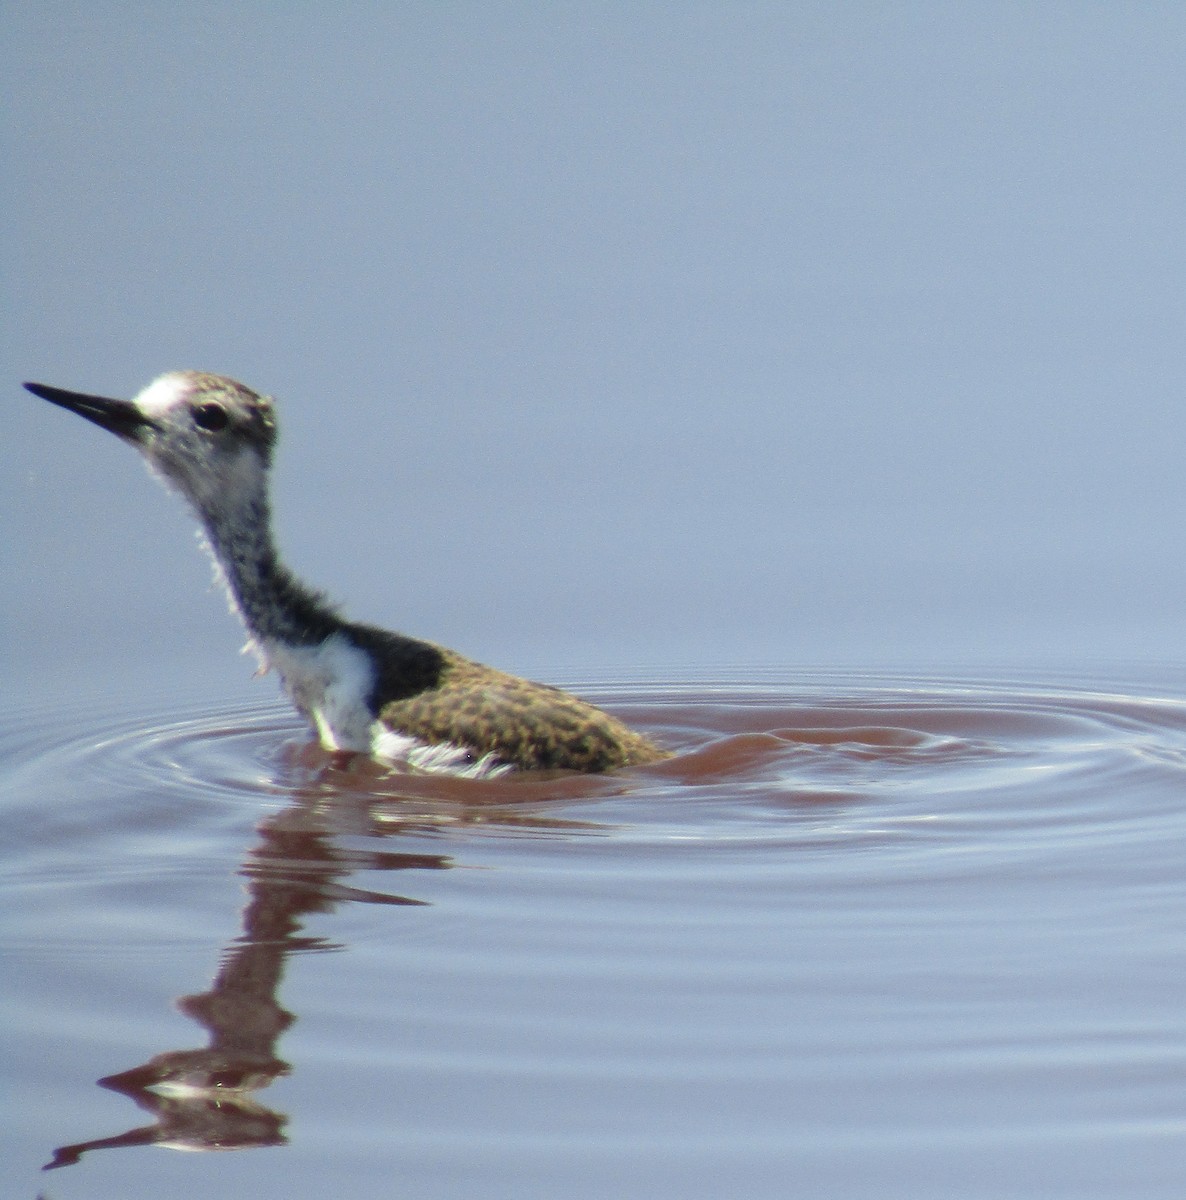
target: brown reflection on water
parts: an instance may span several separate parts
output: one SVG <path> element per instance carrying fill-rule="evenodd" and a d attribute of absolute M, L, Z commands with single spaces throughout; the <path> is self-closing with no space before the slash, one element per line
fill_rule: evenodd
<path fill-rule="evenodd" d="M 444 870 L 455 865 L 448 855 L 352 849 L 339 844 L 343 834 L 389 837 L 443 825 L 474 824 L 509 826 L 524 832 L 592 826 L 531 812 L 531 805 L 560 792 L 579 794 L 599 785 L 572 777 L 516 783 L 492 781 L 477 786 L 471 781 L 391 775 L 367 761 L 344 761 L 322 768 L 315 782 L 295 793 L 293 804 L 259 824 L 260 841 L 249 851 L 240 872 L 249 882 L 241 932 L 228 946 L 210 990 L 180 998 L 177 1008 L 205 1030 L 209 1041 L 204 1047 L 163 1051 L 142 1064 L 97 1080 L 99 1086 L 123 1094 L 152 1116 L 152 1122 L 116 1135 L 57 1147 L 45 1171 L 76 1164 L 88 1151 L 152 1145 L 189 1150 L 243 1149 L 284 1144 L 287 1116 L 261 1104 L 256 1096 L 292 1069 L 277 1053 L 277 1042 L 296 1017 L 281 1005 L 277 996 L 290 953 L 340 949 L 342 945 L 302 933 L 302 920 L 311 914 L 331 912 L 341 902 L 357 902 L 395 906 L 421 906 L 427 902 L 405 895 L 352 887 L 343 882 L 352 872 Z M 300 751 L 317 759 L 319 751 Z"/>
<path fill-rule="evenodd" d="M 228 946 L 210 990 L 181 998 L 177 1007 L 207 1033 L 206 1046 L 160 1052 L 141 1064 L 99 1079 L 99 1086 L 126 1096 L 152 1117 L 152 1122 L 116 1135 L 58 1147 L 45 1170 L 76 1164 L 90 1150 L 150 1145 L 192 1150 L 237 1149 L 284 1144 L 287 1116 L 262 1105 L 258 1095 L 292 1068 L 277 1053 L 280 1037 L 296 1018 L 282 1006 L 277 996 L 290 953 L 339 950 L 344 946 L 303 933 L 302 919 L 348 902 L 416 907 L 427 902 L 408 895 L 360 888 L 345 882 L 355 872 L 444 870 L 455 865 L 447 855 L 350 848 L 344 838 L 390 838 L 469 826 L 512 830 L 519 836 L 604 829 L 603 825 L 556 816 L 556 803 L 610 795 L 629 789 L 626 777 L 539 774 L 478 781 L 439 776 L 395 774 L 360 756 L 327 756 L 315 746 L 294 747 L 289 766 L 310 781 L 291 792 L 292 804 L 259 824 L 260 841 L 250 849 L 239 872 L 249 881 L 241 932 Z M 713 711 L 714 722 L 680 735 L 678 714 L 669 714 L 670 743 L 686 742 L 677 757 L 633 773 L 662 788 L 768 777 L 772 769 L 791 764 L 797 751 L 811 748 L 891 761 L 897 755 L 922 753 L 935 739 L 918 730 L 851 723 L 851 714 L 764 706 L 729 727 L 730 708 Z M 800 804 L 816 798 L 810 789 L 798 789 Z M 693 714 L 703 723 L 704 705 Z"/>
<path fill-rule="evenodd" d="M 264 821 L 240 868 L 248 899 L 209 989 L 178 1002 L 205 1035 L 203 1047 L 166 1050 L 98 1082 L 148 1113 L 148 1121 L 123 1133 L 58 1147 L 48 1168 L 73 1165 L 91 1150 L 148 1145 L 205 1150 L 284 1145 L 289 1117 L 264 1104 L 270 1084 L 291 1072 L 280 1040 L 296 1018 L 280 1001 L 289 954 L 345 948 L 302 927 L 346 901 L 385 905 L 397 927 L 404 907 L 451 894 L 458 877 L 414 874 L 490 859 L 508 872 L 527 866 L 481 920 L 539 905 L 545 941 L 531 971 L 551 981 L 557 947 L 577 968 L 563 993 L 508 995 L 495 936 L 467 968 L 513 1007 L 517 1043 L 486 1037 L 491 1014 L 462 995 L 441 1036 L 472 1018 L 476 1066 L 456 1080 L 489 1082 L 491 1067 L 518 1051 L 550 1072 L 522 1101 L 544 1131 L 529 1150 L 577 1180 L 593 1159 L 643 1144 L 620 1115 L 632 1096 L 664 1096 L 655 1155 L 679 1123 L 694 1164 L 700 1144 L 739 1163 L 761 1139 L 789 1161 L 800 1144 L 842 1172 L 855 1144 L 876 1155 L 898 1128 L 916 1146 L 933 1129 L 940 1145 L 967 1147 L 970 1129 L 1007 1155 L 1031 1133 L 1030 1111 L 1058 1112 L 1055 1142 L 1074 1124 L 1081 1094 L 1095 1107 L 1072 1145 L 1087 1144 L 1101 1130 L 1128 1148 L 1143 1119 L 1119 1106 L 1110 1075 L 1144 1079 L 1176 1035 L 1176 1010 L 1155 1000 L 1112 1029 L 1103 1004 L 1164 991 L 1179 864 L 1172 856 L 1186 756 L 1186 708 L 1181 701 L 1093 692 L 914 686 L 855 689 L 834 699 L 743 693 L 681 694 L 626 715 L 678 752 L 671 760 L 612 778 L 521 776 L 487 781 L 392 775 L 366 760 L 329 761 L 316 749 L 295 747 L 279 771 L 260 771 L 260 755 L 228 755 L 226 739 L 274 737 L 276 729 L 193 729 L 137 740 L 113 763 L 85 758 L 84 769 L 125 768 L 152 798 L 181 763 L 187 790 L 203 779 L 239 804 L 288 802 Z M 497 1165 L 468 1122 L 407 1133 L 447 1152 L 487 1153 L 473 1168 Z M 591 830 L 574 889 L 559 879 L 552 852 Z M 359 1136 L 384 1143 L 407 1115 L 405 1106 L 380 1115 L 357 1111 Z M 669 1021 L 700 971 L 707 982 L 704 1005 Z M 1148 1121 L 1170 1130 L 1180 1114 L 1149 1091 Z M 611 1021 L 581 994 L 592 977 L 618 1007 Z M 605 913 L 590 909 L 590 885 L 624 884 Z M 507 833 L 495 855 L 477 848 L 479 827 Z M 593 1139 L 558 1156 L 556 1147 L 579 1126 Z M 477 1135 L 486 1148 L 509 1126 L 501 1117 Z M 421 1080 L 433 1064 L 418 1049 L 407 1078 Z M 1124 977 L 1115 996 L 1081 981 Z M 52 778 L 77 778 L 79 763 L 67 758 Z M 338 1061 L 331 1069 L 347 1085 L 357 1068 Z M 575 940 L 561 919 L 566 912 L 582 918 Z M 397 940 L 387 971 L 406 971 Z M 557 995 L 568 1001 L 562 1021 L 552 1021 Z M 565 1047 L 554 1069 L 545 1048 Z M 1105 1082 L 1085 1089 L 1079 1071 Z M 733 1122 L 717 1133 L 720 1110 Z"/>

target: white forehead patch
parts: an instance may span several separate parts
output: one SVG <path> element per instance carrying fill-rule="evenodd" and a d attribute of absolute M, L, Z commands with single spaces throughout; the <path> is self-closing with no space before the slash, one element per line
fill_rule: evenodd
<path fill-rule="evenodd" d="M 171 372 L 158 377 L 136 396 L 133 403 L 146 416 L 157 416 L 162 415 L 185 401 L 192 390 L 192 384 L 185 374 L 178 372 Z"/>

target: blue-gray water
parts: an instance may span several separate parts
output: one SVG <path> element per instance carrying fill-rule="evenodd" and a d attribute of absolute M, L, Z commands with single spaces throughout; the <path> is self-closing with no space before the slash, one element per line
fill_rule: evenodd
<path fill-rule="evenodd" d="M 1175 5 L 717 4 L 100 5 L 55 0 L 1 9 L 5 232 L 0 359 L 2 1010 L 0 1193 L 31 1198 L 433 1196 L 1177 1197 L 1186 1186 L 1182 838 L 1186 604 L 1182 286 L 1186 13 Z M 115 440 L 19 390 L 21 379 L 128 397 L 161 371 L 188 366 L 231 374 L 279 399 L 276 523 L 286 557 L 355 615 L 599 697 L 681 750 L 673 764 L 618 780 L 488 789 L 327 773 L 268 680 L 256 681 L 182 513 Z M 229 1153 L 177 1153 L 204 1140 L 258 1144 Z"/>
<path fill-rule="evenodd" d="M 594 689 L 592 694 L 680 751 L 672 762 L 611 779 L 457 781 L 334 768 L 279 705 L 208 705 L 159 714 L 32 711 L 7 722 L 2 787 L 8 1195 L 148 1197 L 177 1193 L 312 1197 L 346 1186 L 352 1195 L 497 1196 L 1178 1196 L 1186 1167 L 1186 1023 L 1181 1004 L 1186 682 L 871 677 L 821 674 Z"/>

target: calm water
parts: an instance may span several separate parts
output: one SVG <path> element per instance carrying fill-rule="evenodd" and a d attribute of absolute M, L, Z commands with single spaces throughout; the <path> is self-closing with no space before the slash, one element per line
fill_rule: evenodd
<path fill-rule="evenodd" d="M 2 11 L 7 301 L 0 334 L 3 415 L 0 760 L 0 1200 L 390 1200 L 1100 1200 L 1186 1196 L 1186 674 L 1130 664 L 1183 659 L 1186 338 L 1181 337 L 1186 6 L 1081 4 L 102 4 L 57 0 Z M 498 665 L 579 663 L 810 662 L 818 653 L 866 672 L 612 675 L 596 695 L 680 750 L 673 762 L 616 778 L 452 783 L 327 763 L 269 689 L 243 690 L 227 617 L 180 514 L 115 439 L 19 390 L 23 378 L 120 397 L 185 366 L 227 373 L 281 401 L 275 519 L 288 562 L 358 618 L 431 638 Z M 922 674 L 921 664 L 979 659 L 1001 668 Z M 1131 665 L 1088 671 L 1086 653 Z"/>
<path fill-rule="evenodd" d="M 6 1042 L 3 1195 L 124 1199 L 144 1196 L 824 1197 L 1176 1196 L 1186 1183 L 1186 1018 L 1181 1000 L 1186 892 L 1186 685 L 1162 681 L 1003 681 L 823 674 L 585 691 L 680 750 L 674 761 L 614 778 L 478 782 L 386 775 L 370 764 L 336 765 L 308 746 L 298 722 L 280 703 L 142 713 L 35 711 L 9 716 L 1 742 Z"/>

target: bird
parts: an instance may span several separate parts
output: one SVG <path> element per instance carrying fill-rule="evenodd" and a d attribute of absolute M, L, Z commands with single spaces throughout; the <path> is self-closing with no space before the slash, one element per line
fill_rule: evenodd
<path fill-rule="evenodd" d="M 327 751 L 355 752 L 412 770 L 482 778 L 522 771 L 556 770 L 595 773 L 655 763 L 671 753 L 615 717 L 565 691 L 497 670 L 437 644 L 344 618 L 324 594 L 304 584 L 282 563 L 272 534 L 269 478 L 278 432 L 275 401 L 226 376 L 184 369 L 160 375 L 130 400 L 113 399 L 27 382 L 26 390 L 93 423 L 138 450 L 153 473 L 192 508 L 231 607 L 243 623 L 262 672 L 275 669 L 288 696 Z"/>

